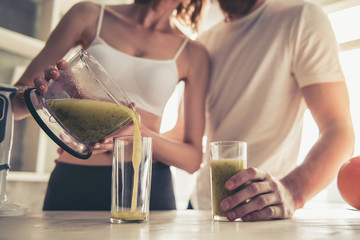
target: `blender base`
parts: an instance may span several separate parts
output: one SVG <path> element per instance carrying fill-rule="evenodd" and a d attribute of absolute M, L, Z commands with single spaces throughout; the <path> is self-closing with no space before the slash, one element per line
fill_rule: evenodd
<path fill-rule="evenodd" d="M 20 205 L 5 200 L 0 202 L 0 217 L 18 216 L 22 216 L 26 214 L 27 208 L 24 207 Z"/>

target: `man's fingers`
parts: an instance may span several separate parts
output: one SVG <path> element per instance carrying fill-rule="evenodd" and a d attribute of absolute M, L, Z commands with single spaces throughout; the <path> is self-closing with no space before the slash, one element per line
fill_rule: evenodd
<path fill-rule="evenodd" d="M 285 216 L 283 205 L 275 205 L 273 206 L 269 206 L 257 211 L 252 212 L 243 217 L 242 216 L 242 220 L 245 222 L 254 221 L 262 221 L 278 219 L 289 218 L 289 216 Z"/>
<path fill-rule="evenodd" d="M 268 173 L 258 169 L 253 168 L 249 168 L 241 171 L 240 171 L 226 181 L 225 186 L 228 190 L 233 190 L 250 181 L 261 181 L 266 179 L 270 177 Z"/>
<path fill-rule="evenodd" d="M 271 182 L 265 181 L 261 181 L 263 182 L 252 182 L 248 184 L 242 189 L 225 199 L 221 202 L 220 206 L 223 211 L 227 211 L 236 207 L 240 204 L 250 199 L 251 199 L 250 202 L 253 202 L 256 197 L 259 196 L 259 197 L 263 195 L 267 197 L 267 194 L 273 191 Z M 252 210 L 256 210 L 264 207 L 266 206 L 261 206 L 261 208 L 249 205 L 252 206 Z M 273 203 L 267 203 L 270 204 L 275 204 Z M 266 202 L 263 203 L 266 204 Z"/>
<path fill-rule="evenodd" d="M 273 206 L 281 204 L 281 200 L 279 195 L 275 193 L 267 193 L 269 194 L 264 194 L 257 196 L 243 204 L 237 207 L 233 210 L 228 212 L 226 216 L 233 216 L 232 212 L 234 212 L 236 217 L 237 218 L 241 218 L 253 212 L 257 212 L 261 210 L 270 206 Z M 229 220 L 233 220 L 235 219 L 231 219 Z"/>

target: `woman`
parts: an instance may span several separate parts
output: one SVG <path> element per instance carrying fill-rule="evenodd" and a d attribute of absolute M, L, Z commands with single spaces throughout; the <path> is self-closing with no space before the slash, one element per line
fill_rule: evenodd
<path fill-rule="evenodd" d="M 207 53 L 204 47 L 198 43 L 190 40 L 177 28 L 173 21 L 174 18 L 196 31 L 205 0 L 135 0 L 134 4 L 103 6 L 88 2 L 78 3 L 67 12 L 49 38 L 44 48 L 32 61 L 16 85 L 21 90 L 35 85 L 40 92 L 47 91 L 47 83 L 44 77 L 40 77 L 44 68 L 46 77 L 56 78 L 60 75 L 56 68 L 47 66 L 63 57 L 69 50 L 78 45 L 90 52 L 118 82 L 136 106 L 142 122 L 141 135 L 153 138 L 153 168 L 150 204 L 150 209 L 176 209 L 169 166 L 175 166 L 193 174 L 200 166 L 202 153 L 201 147 L 204 125 L 204 115 L 205 95 L 209 72 L 209 62 Z M 43 209 L 48 210 L 110 210 L 112 153 L 108 151 L 112 146 L 110 142 L 110 146 L 106 144 L 97 144 L 92 156 L 87 160 L 80 160 L 63 151 L 59 151 L 59 156 L 49 181 Z M 168 99 L 179 81 L 185 81 L 184 102 L 184 110 L 185 128 L 182 141 L 173 140 L 159 134 L 162 113 Z M 19 97 L 14 100 L 15 118 L 19 119 L 28 114 L 22 99 Z M 127 134 L 131 129 L 124 129 L 121 134 Z M 65 63 L 59 60 L 58 67 Z M 134 85 L 139 86 L 134 91 Z"/>

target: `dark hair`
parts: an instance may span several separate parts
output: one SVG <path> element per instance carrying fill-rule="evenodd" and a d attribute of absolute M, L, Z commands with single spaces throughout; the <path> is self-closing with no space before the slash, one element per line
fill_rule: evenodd
<path fill-rule="evenodd" d="M 242 1 L 236 0 L 218 0 L 219 5 L 220 7 L 228 16 L 230 18 L 234 16 L 243 16 L 247 14 L 248 14 L 252 7 L 256 4 L 257 0 L 240 0 Z"/>
<path fill-rule="evenodd" d="M 187 26 L 189 26 L 193 31 L 198 32 L 199 30 L 203 12 L 204 7 L 206 3 L 206 0 L 188 0 L 185 2 L 183 2 L 177 7 L 176 18 L 181 22 Z"/>
<path fill-rule="evenodd" d="M 193 31 L 197 32 L 199 29 L 200 24 L 202 16 L 203 10 L 207 0 L 187 0 L 183 2 L 179 4 L 179 5 L 176 9 L 175 17 L 178 21 L 186 26 L 190 27 Z M 152 4 L 155 9 L 158 4 L 159 0 L 134 0 L 135 3 L 144 4 Z"/>

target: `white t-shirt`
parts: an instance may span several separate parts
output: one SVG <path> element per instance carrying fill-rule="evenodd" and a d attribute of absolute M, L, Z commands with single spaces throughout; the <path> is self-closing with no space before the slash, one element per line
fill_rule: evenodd
<path fill-rule="evenodd" d="M 277 178 L 281 178 L 290 172 L 296 165 L 301 138 L 304 112 L 306 108 L 306 104 L 299 89 L 307 85 L 327 82 L 344 81 L 344 76 L 339 63 L 338 46 L 327 16 L 318 5 L 300 0 L 267 0 L 264 4 L 248 15 L 240 19 L 229 23 L 221 22 L 199 38 L 209 51 L 212 66 L 210 84 L 207 96 L 207 111 L 206 134 L 208 142 L 223 140 L 240 140 L 248 143 L 248 167 L 257 167 L 268 171 Z M 209 155 L 207 151 L 204 157 L 203 167 L 199 170 L 196 189 L 191 200 L 195 209 L 211 209 L 210 189 Z"/>

